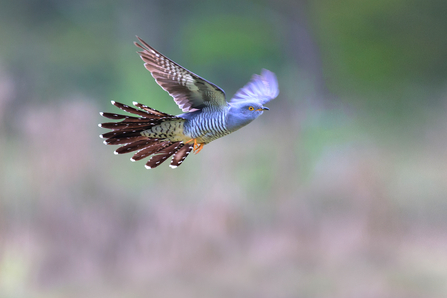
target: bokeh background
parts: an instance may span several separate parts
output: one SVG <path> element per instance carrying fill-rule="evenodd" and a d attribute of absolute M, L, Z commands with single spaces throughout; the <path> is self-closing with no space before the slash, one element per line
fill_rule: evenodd
<path fill-rule="evenodd" d="M 382 298 L 447 297 L 447 2 L 443 0 L 333 0 L 195 1 L 18 0 L 0 2 L 0 297 L 12 298 L 65 297 L 275 297 Z M 281 95 L 269 104 L 270 111 L 244 129 L 208 145 L 198 156 L 191 156 L 176 171 L 165 165 L 146 171 L 143 162 L 131 163 L 126 155 L 114 156 L 115 147 L 102 145 L 99 111 L 118 111 L 109 100 L 130 103 L 135 100 L 173 114 L 181 113 L 171 98 L 155 82 L 143 66 L 133 43 L 136 34 L 173 60 L 224 88 L 229 98 L 263 67 L 277 73 Z"/>

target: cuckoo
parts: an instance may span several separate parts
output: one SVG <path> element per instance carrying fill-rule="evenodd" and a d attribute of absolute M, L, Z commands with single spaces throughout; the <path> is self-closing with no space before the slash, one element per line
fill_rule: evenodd
<path fill-rule="evenodd" d="M 106 145 L 122 145 L 113 153 L 118 154 L 135 152 L 130 161 L 135 161 L 150 157 L 145 166 L 149 169 L 157 167 L 167 159 L 172 156 L 170 167 L 175 168 L 181 165 L 191 151 L 198 153 L 204 145 L 233 132 L 248 124 L 269 109 L 263 105 L 278 96 L 279 91 L 276 76 L 270 71 L 263 69 L 260 75 L 256 75 L 227 102 L 224 91 L 219 87 L 188 70 L 161 54 L 137 36 L 140 43 L 133 43 L 142 50 L 138 52 L 144 62 L 144 66 L 152 75 L 158 84 L 171 95 L 178 106 L 184 113 L 176 116 L 164 113 L 137 102 L 133 102 L 134 107 L 114 101 L 111 103 L 118 108 L 133 115 L 125 115 L 113 113 L 101 112 L 100 115 L 106 118 L 122 121 L 102 123 L 98 125 L 111 131 L 100 135 Z"/>

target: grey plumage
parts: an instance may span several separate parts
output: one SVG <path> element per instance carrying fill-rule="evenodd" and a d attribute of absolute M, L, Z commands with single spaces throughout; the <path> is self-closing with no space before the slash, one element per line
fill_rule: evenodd
<path fill-rule="evenodd" d="M 170 167 L 174 168 L 180 165 L 193 149 L 197 154 L 205 144 L 229 134 L 248 124 L 269 108 L 262 106 L 277 96 L 279 91 L 275 75 L 267 70 L 263 70 L 261 75 L 254 75 L 251 81 L 237 92 L 230 102 L 226 101 L 224 91 L 212 83 L 187 70 L 154 49 L 137 37 L 141 44 L 135 43 L 142 51 L 138 52 L 145 63 L 145 68 L 150 71 L 158 84 L 173 97 L 175 102 L 186 113 L 176 116 L 170 115 L 153 109 L 142 104 L 134 102 L 135 108 L 117 102 L 111 101 L 114 106 L 137 116 L 129 116 L 111 113 L 100 113 L 103 117 L 122 121 L 103 123 L 99 126 L 113 131 L 100 136 L 106 139 L 104 143 L 110 145 L 123 145 L 114 152 L 119 154 L 137 151 L 130 160 L 135 161 L 151 156 L 146 165 L 147 169 L 156 167 L 172 156 Z"/>

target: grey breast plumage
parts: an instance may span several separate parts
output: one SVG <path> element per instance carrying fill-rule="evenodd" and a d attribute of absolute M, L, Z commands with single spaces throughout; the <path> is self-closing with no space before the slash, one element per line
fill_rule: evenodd
<path fill-rule="evenodd" d="M 188 121 L 185 122 L 184 129 L 184 133 L 192 138 L 196 139 L 200 139 L 200 142 L 206 144 L 212 141 L 222 137 L 230 133 L 226 126 L 226 117 L 229 109 L 226 105 L 225 107 L 206 107 L 201 110 L 197 112 L 189 113 L 184 116 Z"/>

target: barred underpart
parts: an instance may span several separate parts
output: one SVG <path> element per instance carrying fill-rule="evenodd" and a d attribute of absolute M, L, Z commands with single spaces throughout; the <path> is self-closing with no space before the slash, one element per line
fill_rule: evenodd
<path fill-rule="evenodd" d="M 229 134 L 231 132 L 226 129 L 225 123 L 225 119 L 227 111 L 225 109 L 215 108 L 210 107 L 208 108 L 204 108 L 202 112 L 185 124 L 184 131 L 185 129 L 185 134 L 190 135 L 194 138 L 200 138 L 205 144 Z"/>

